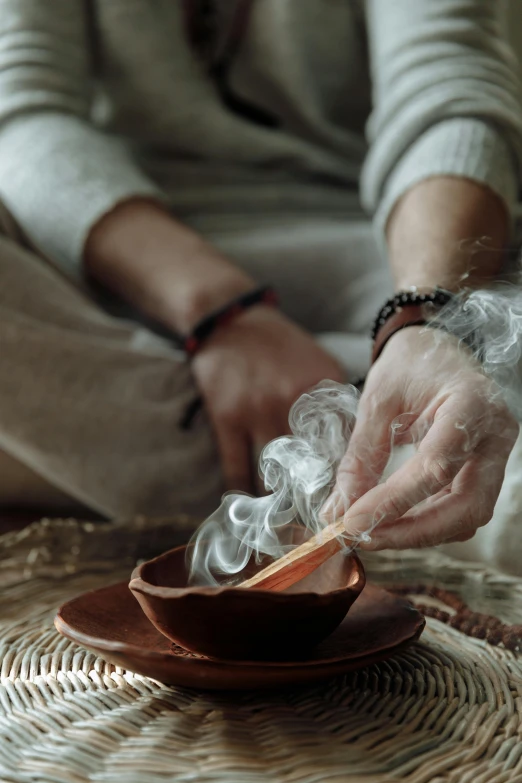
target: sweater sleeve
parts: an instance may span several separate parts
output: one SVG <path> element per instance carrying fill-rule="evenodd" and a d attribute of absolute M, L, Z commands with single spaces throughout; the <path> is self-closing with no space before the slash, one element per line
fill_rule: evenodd
<path fill-rule="evenodd" d="M 0 1 L 0 196 L 34 245 L 69 271 L 81 262 L 83 247 L 90 230 L 101 217 L 120 202 L 133 196 L 162 197 L 155 185 L 139 170 L 123 142 L 100 131 L 91 122 L 93 91 L 85 0 L 4 0 Z"/>
<path fill-rule="evenodd" d="M 516 60 L 503 35 L 503 0 L 367 0 L 367 14 L 373 85 L 373 110 L 368 124 L 369 152 L 362 171 L 361 193 L 364 206 L 375 214 L 376 225 L 382 237 L 390 213 L 397 200 L 417 182 L 439 175 L 460 176 L 485 184 L 503 199 L 511 211 L 517 198 L 522 167 L 522 112 Z"/>

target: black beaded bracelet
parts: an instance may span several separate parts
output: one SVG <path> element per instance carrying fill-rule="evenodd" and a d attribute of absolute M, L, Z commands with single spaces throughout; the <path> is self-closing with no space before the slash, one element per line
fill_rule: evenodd
<path fill-rule="evenodd" d="M 190 358 L 197 353 L 208 338 L 218 329 L 227 325 L 249 308 L 259 304 L 277 306 L 278 298 L 274 289 L 269 285 L 259 287 L 232 300 L 223 307 L 207 316 L 199 322 L 190 334 L 181 339 L 181 347 Z"/>
<path fill-rule="evenodd" d="M 430 304 L 438 308 L 445 307 L 453 298 L 454 294 L 442 288 L 435 288 L 431 293 L 420 293 L 415 289 L 408 291 L 400 291 L 392 297 L 388 299 L 380 310 L 375 320 L 372 331 L 372 340 L 375 340 L 379 331 L 394 314 L 406 307 L 427 305 Z"/>

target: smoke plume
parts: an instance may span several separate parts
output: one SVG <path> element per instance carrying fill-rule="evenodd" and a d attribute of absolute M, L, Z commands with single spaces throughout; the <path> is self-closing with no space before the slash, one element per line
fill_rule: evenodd
<path fill-rule="evenodd" d="M 230 493 L 225 495 L 220 506 L 201 526 L 194 537 L 191 564 L 191 583 L 213 585 L 233 581 L 234 576 L 242 571 L 252 556 L 258 561 L 263 557 L 278 558 L 289 548 L 285 534 L 289 522 L 296 521 L 307 527 L 313 535 L 325 527 L 320 518 L 320 511 L 332 489 L 335 479 L 337 467 L 346 450 L 355 420 L 359 393 L 353 386 L 343 386 L 332 381 L 325 381 L 309 392 L 301 396 L 291 409 L 289 421 L 292 434 L 274 440 L 265 447 L 260 457 L 259 472 L 269 495 L 257 498 L 246 494 Z"/>

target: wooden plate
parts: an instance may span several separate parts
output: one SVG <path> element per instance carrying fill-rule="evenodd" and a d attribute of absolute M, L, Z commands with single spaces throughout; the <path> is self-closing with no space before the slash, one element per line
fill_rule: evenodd
<path fill-rule="evenodd" d="M 278 662 L 230 661 L 196 655 L 174 645 L 151 625 L 125 582 L 83 594 L 62 606 L 55 619 L 55 627 L 63 635 L 114 664 L 168 684 L 190 687 L 227 690 L 231 689 L 270 688 L 309 683 L 356 669 L 387 658 L 419 637 L 425 625 L 424 617 L 408 602 L 374 586 L 367 585 L 345 619 L 333 634 L 317 646 L 306 660 Z"/>

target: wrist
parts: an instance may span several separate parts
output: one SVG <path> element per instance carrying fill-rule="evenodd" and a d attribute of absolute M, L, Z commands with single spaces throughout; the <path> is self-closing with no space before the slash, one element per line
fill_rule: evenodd
<path fill-rule="evenodd" d="M 254 288 L 256 284 L 252 278 L 230 262 L 196 233 L 173 218 L 159 205 L 140 199 L 124 202 L 101 219 L 89 236 L 85 251 L 85 267 L 89 274 L 133 304 L 148 316 L 175 332 L 183 334 L 188 332 L 209 313 L 218 309 L 232 299 Z"/>
<path fill-rule="evenodd" d="M 256 288 L 256 282 L 246 274 L 242 274 L 240 270 L 226 270 L 213 268 L 209 266 L 205 272 L 202 267 L 199 279 L 189 280 L 176 291 L 177 306 L 175 310 L 176 330 L 182 334 L 191 333 L 203 320 L 225 307 L 231 302 L 241 297 Z"/>
<path fill-rule="evenodd" d="M 203 349 L 207 343 L 211 342 L 215 334 L 220 332 L 239 318 L 247 318 L 252 311 L 261 310 L 260 306 L 266 306 L 273 307 L 277 305 L 278 301 L 276 293 L 271 286 L 259 286 L 229 300 L 226 305 L 212 311 L 200 320 L 196 325 L 182 340 L 182 347 L 187 355 L 193 357 Z"/>
<path fill-rule="evenodd" d="M 410 287 L 410 289 L 398 292 L 395 296 L 387 300 L 377 315 L 372 332 L 373 345 L 372 352 L 372 364 L 377 360 L 389 340 L 398 332 L 410 327 L 425 327 L 433 317 L 450 303 L 455 300 L 455 296 L 452 292 L 436 287 L 430 291 Z"/>
<path fill-rule="evenodd" d="M 507 210 L 503 202 L 486 186 L 460 177 L 440 176 L 424 180 L 410 188 L 396 204 L 389 218 L 386 230 L 389 260 L 397 290 L 408 289 L 411 285 L 431 289 L 438 286 L 457 292 L 463 288 L 485 287 L 498 273 L 502 266 L 506 244 L 509 238 L 509 223 Z"/>

